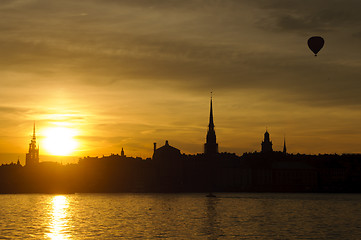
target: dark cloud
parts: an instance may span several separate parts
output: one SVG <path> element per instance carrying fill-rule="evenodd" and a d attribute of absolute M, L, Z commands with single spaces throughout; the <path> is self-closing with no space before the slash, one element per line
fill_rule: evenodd
<path fill-rule="evenodd" d="M 358 39 L 361 39 L 361 30 L 357 31 L 352 35 L 352 36 Z"/>
<path fill-rule="evenodd" d="M 51 47 L 46 44 L 38 44 L 22 42 L 1 42 L 7 58 L 0 60 L 3 70 L 30 72 L 43 76 L 55 76 L 66 72 L 79 77 L 77 81 L 78 84 L 111 85 L 117 82 L 127 82 L 137 83 L 144 86 L 152 86 L 162 88 L 169 88 L 180 87 L 185 90 L 192 91 L 204 91 L 204 89 L 233 89 L 242 88 L 255 89 L 282 90 L 286 92 L 286 96 L 296 98 L 303 98 L 305 104 L 308 99 L 311 104 L 361 104 L 361 98 L 358 93 L 360 73 L 357 66 L 340 65 L 336 62 L 324 62 L 320 60 L 321 64 L 314 64 L 314 59 L 298 61 L 282 56 L 241 52 L 237 54 L 230 47 L 214 44 L 204 45 L 183 41 L 172 41 L 156 40 L 149 38 L 138 42 L 126 41 L 122 43 L 130 47 L 125 52 L 117 53 L 110 53 L 98 51 L 89 51 L 85 49 L 64 49 L 60 46 Z M 62 82 L 54 83 L 65 86 L 75 80 L 65 78 Z M 53 81 L 46 78 L 39 78 L 43 81 Z M 34 84 L 30 82 L 24 84 Z"/>
<path fill-rule="evenodd" d="M 315 32 L 313 31 L 324 32 L 333 31 L 344 27 L 349 28 L 353 26 L 357 26 L 361 21 L 361 17 L 357 10 L 361 8 L 361 2 L 356 0 L 351 0 L 343 1 L 339 0 L 323 1 L 319 0 L 313 1 L 299 1 L 295 0 L 287 1 L 283 0 L 267 1 L 260 0 L 262 1 L 254 1 L 253 4 L 265 10 L 265 16 L 261 16 L 258 22 L 259 25 L 270 30 L 276 30 L 298 32 Z"/>
<path fill-rule="evenodd" d="M 75 76 L 77 84 L 101 86 L 114 86 L 119 82 L 130 82 L 139 86 L 177 89 L 196 92 L 212 89 L 222 91 L 238 89 L 266 89 L 285 93 L 277 98 L 290 98 L 308 104 L 361 104 L 358 94 L 360 73 L 357 65 L 345 64 L 329 59 L 320 59 L 316 65 L 314 59 L 306 59 L 306 32 L 318 32 L 339 35 L 338 30 L 353 32 L 355 37 L 361 31 L 353 26 L 361 22 L 361 18 L 357 11 L 361 4 L 357 1 L 285 1 L 96 1 L 92 1 L 87 4 L 67 1 L 61 3 L 37 1 L 19 5 L 10 12 L 2 10 L 4 20 L 0 24 L 2 35 L 0 39 L 0 48 L 4 57 L 0 59 L 1 69 L 5 71 L 37 73 L 41 77 L 36 81 L 53 81 L 54 77 L 62 74 Z M 250 22 L 245 12 L 251 7 L 256 14 Z M 65 78 L 61 84 L 75 84 L 73 79 Z M 302 33 L 302 38 L 293 37 L 295 32 Z M 242 39 L 243 35 L 253 35 L 252 39 Z M 327 38 L 325 48 L 330 47 L 330 43 Z M 262 25 L 263 29 L 257 29 L 255 24 Z M 243 32 L 246 29 L 255 32 Z"/>
<path fill-rule="evenodd" d="M 0 112 L 2 112 L 2 114 L 7 113 L 18 114 L 22 113 L 26 111 L 29 111 L 29 109 L 16 107 L 2 106 L 0 106 Z"/>

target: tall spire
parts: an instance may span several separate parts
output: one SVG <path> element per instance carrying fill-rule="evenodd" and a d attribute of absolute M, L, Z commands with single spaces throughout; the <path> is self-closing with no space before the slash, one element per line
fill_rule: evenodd
<path fill-rule="evenodd" d="M 125 157 L 123 148 L 122 146 L 121 155 L 123 157 L 124 157 L 124 155 Z"/>
<path fill-rule="evenodd" d="M 34 120 L 33 131 L 33 135 L 32 139 L 35 140 L 36 140 L 35 126 L 35 122 Z"/>
<path fill-rule="evenodd" d="M 212 99 L 212 91 L 211 94 L 210 106 L 210 110 L 209 125 L 209 129 L 214 129 L 213 114 Z"/>
<path fill-rule="evenodd" d="M 31 141 L 29 145 L 29 151 L 26 155 L 25 166 L 34 166 L 38 164 L 39 164 L 39 146 L 37 146 L 36 141 L 35 120 L 34 122 L 33 129 L 33 135 Z"/>
<path fill-rule="evenodd" d="M 285 136 L 284 138 L 284 144 L 283 149 L 283 153 L 286 153 L 287 152 L 286 145 Z"/>
<path fill-rule="evenodd" d="M 218 145 L 216 142 L 216 136 L 214 128 L 213 114 L 212 97 L 212 93 L 211 91 L 210 108 L 210 112 L 209 121 L 208 130 L 206 138 L 206 142 L 204 148 L 204 153 L 207 154 L 213 154 L 218 153 Z"/>

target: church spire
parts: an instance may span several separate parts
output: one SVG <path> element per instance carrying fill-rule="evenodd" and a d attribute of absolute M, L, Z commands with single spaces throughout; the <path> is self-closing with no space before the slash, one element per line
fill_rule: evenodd
<path fill-rule="evenodd" d="M 32 139 L 35 140 L 36 140 L 36 136 L 35 127 L 35 122 L 34 120 L 33 131 L 33 135 Z"/>
<path fill-rule="evenodd" d="M 285 153 L 287 153 L 286 144 L 285 138 L 284 136 L 284 140 L 283 153 L 287 154 Z"/>
<path fill-rule="evenodd" d="M 35 120 L 34 122 L 33 129 L 33 135 L 31 141 L 29 145 L 29 152 L 27 153 L 26 154 L 25 166 L 33 166 L 39 164 L 39 146 L 37 146 L 36 141 Z"/>
<path fill-rule="evenodd" d="M 123 158 L 125 156 L 124 151 L 122 146 L 121 155 Z"/>
<path fill-rule="evenodd" d="M 213 108 L 212 103 L 213 99 L 211 94 L 210 105 L 210 112 L 209 121 L 208 130 L 206 138 L 206 142 L 204 148 L 204 153 L 207 154 L 213 154 L 218 153 L 218 145 L 216 142 L 216 136 L 214 128 L 213 113 Z M 211 93 L 212 95 L 212 92 Z"/>
<path fill-rule="evenodd" d="M 210 110 L 209 125 L 209 129 L 214 129 L 213 114 L 212 99 L 212 91 L 211 94 L 210 106 Z"/>

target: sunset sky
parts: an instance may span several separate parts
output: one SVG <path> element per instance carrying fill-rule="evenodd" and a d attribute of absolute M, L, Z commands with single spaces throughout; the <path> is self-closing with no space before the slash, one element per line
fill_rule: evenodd
<path fill-rule="evenodd" d="M 17 162 L 18 155 L 23 165 L 35 120 L 40 146 L 40 161 L 47 159 L 46 134 L 53 128 L 68 129 L 77 145 L 71 155 L 79 157 L 108 155 L 120 153 L 122 146 L 127 156 L 152 157 L 154 141 L 161 147 L 166 139 L 183 153 L 202 153 L 208 124 L 210 92 L 213 91 L 214 120 L 219 150 L 239 154 L 260 150 L 264 132 L 268 128 L 275 150 L 282 150 L 284 135 L 286 139 L 288 151 L 292 153 L 361 153 L 361 0 L 302 1 L 282 0 L 181 0 L 91 0 L 83 1 L 61 0 L 2 0 L 0 4 L 0 81 L 1 85 L 0 106 L 0 163 Z M 312 36 L 323 36 L 325 45 L 316 58 L 308 48 L 307 39 Z"/>

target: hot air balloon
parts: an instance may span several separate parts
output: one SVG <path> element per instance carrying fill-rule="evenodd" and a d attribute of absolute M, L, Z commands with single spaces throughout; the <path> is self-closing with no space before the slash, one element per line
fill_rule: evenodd
<path fill-rule="evenodd" d="M 322 37 L 318 36 L 314 36 L 310 38 L 309 37 L 307 44 L 308 42 L 308 45 L 311 50 L 315 55 L 316 57 L 317 55 L 317 53 L 321 50 L 324 45 L 324 39 Z"/>

